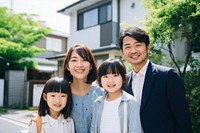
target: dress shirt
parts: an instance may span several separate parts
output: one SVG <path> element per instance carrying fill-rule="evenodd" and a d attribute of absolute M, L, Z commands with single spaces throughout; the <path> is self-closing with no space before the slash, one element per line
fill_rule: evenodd
<path fill-rule="evenodd" d="M 143 66 L 141 70 L 137 73 L 133 70 L 133 74 L 132 85 L 132 89 L 133 93 L 139 104 L 140 106 L 141 104 L 142 94 L 144 82 L 145 76 L 147 69 L 148 63 L 149 65 L 149 60 L 147 60 L 146 64 Z"/>

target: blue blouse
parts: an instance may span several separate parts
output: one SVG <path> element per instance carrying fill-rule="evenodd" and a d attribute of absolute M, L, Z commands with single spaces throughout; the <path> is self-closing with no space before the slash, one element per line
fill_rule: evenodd
<path fill-rule="evenodd" d="M 94 102 L 98 96 L 102 96 L 104 93 L 104 91 L 100 87 L 96 85 L 92 85 L 91 88 L 87 94 L 83 96 L 79 96 L 73 95 L 73 105 L 71 115 L 72 119 L 73 117 L 75 129 L 75 133 L 89 133 L 90 131 L 92 117 L 93 105 Z"/>

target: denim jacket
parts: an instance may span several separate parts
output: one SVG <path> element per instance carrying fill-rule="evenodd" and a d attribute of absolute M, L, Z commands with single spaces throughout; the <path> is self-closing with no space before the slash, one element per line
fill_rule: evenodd
<path fill-rule="evenodd" d="M 122 133 L 123 133 L 123 129 L 124 113 L 124 103 L 126 100 L 127 104 L 127 133 L 141 133 L 141 126 L 139 114 L 139 107 L 137 102 L 135 98 L 131 95 L 122 90 L 122 98 L 118 109 L 119 109 L 120 128 L 121 132 Z M 91 133 L 100 133 L 100 129 L 101 117 L 103 111 L 104 101 L 106 97 L 106 95 L 102 96 L 101 96 L 96 99 L 93 106 L 93 113 L 91 127 Z"/>

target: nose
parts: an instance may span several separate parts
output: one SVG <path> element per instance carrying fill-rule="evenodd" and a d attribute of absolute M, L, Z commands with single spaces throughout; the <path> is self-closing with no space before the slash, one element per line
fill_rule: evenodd
<path fill-rule="evenodd" d="M 109 77 L 108 80 L 108 82 L 113 82 L 113 77 Z"/>
<path fill-rule="evenodd" d="M 78 66 L 82 66 L 82 60 L 78 60 L 77 64 Z"/>
<path fill-rule="evenodd" d="M 60 96 L 57 96 L 59 97 L 55 97 L 57 98 L 55 99 L 58 104 L 60 101 Z"/>
<path fill-rule="evenodd" d="M 136 53 L 137 51 L 136 47 L 131 47 L 131 51 L 132 53 Z"/>

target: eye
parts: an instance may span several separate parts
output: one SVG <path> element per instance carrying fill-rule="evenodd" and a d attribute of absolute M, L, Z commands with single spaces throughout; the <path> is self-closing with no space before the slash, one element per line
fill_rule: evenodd
<path fill-rule="evenodd" d="M 53 94 L 49 95 L 52 97 L 55 97 L 55 95 Z"/>
<path fill-rule="evenodd" d="M 61 97 L 66 97 L 66 95 L 61 95 Z"/>
<path fill-rule="evenodd" d="M 131 46 L 129 45 L 124 45 L 124 49 L 126 49 L 126 50 L 131 48 Z"/>
<path fill-rule="evenodd" d="M 119 76 L 119 74 L 114 74 L 114 78 L 115 77 Z"/>
<path fill-rule="evenodd" d="M 69 60 L 72 62 L 76 62 L 78 60 L 74 59 Z"/>
<path fill-rule="evenodd" d="M 136 47 L 139 47 L 143 44 L 139 42 L 137 44 L 136 42 Z"/>
<path fill-rule="evenodd" d="M 107 75 L 103 75 L 102 78 L 107 78 L 108 76 Z"/>

